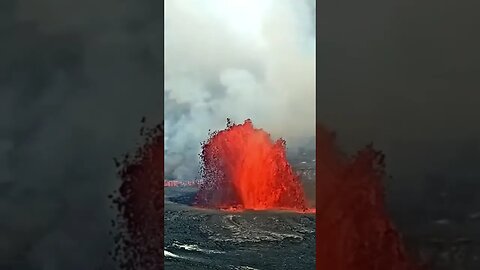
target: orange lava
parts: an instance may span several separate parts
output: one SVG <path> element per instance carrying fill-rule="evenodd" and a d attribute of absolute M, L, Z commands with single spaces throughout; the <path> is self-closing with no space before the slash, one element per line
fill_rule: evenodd
<path fill-rule="evenodd" d="M 195 205 L 203 207 L 216 208 L 231 211 L 256 210 L 269 210 L 314 211 L 308 209 L 302 187 L 298 176 L 294 172 L 286 158 L 286 142 L 281 139 L 273 141 L 268 133 L 261 129 L 254 128 L 251 120 L 247 120 L 242 124 L 233 124 L 228 121 L 226 129 L 212 134 L 210 138 L 203 145 L 202 157 L 203 165 L 202 177 L 204 181 L 200 187 L 196 197 Z"/>

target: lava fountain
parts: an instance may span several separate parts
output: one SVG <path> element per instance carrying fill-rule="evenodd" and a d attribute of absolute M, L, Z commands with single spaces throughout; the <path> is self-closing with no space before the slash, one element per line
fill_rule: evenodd
<path fill-rule="evenodd" d="M 306 201 L 299 177 L 293 170 L 286 158 L 286 142 L 282 139 L 273 141 L 270 135 L 263 130 L 254 127 L 252 121 L 248 119 L 242 124 L 234 124 L 227 118 L 227 128 L 221 131 L 213 132 L 208 140 L 202 146 L 201 158 L 203 163 L 202 174 L 203 182 L 198 191 L 195 202 L 196 206 L 229 210 L 258 210 L 279 209 L 299 211 L 304 211 L 308 210 Z"/>

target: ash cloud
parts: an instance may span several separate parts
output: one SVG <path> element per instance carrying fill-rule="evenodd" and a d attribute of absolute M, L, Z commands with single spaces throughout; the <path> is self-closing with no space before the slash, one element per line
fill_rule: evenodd
<path fill-rule="evenodd" d="M 225 128 L 227 117 L 238 123 L 248 118 L 252 119 L 256 127 L 263 128 L 275 138 L 284 137 L 287 141 L 287 147 L 295 149 L 306 144 L 315 135 L 315 1 L 295 1 L 291 0 L 269 1 L 244 1 L 244 5 L 235 6 L 235 10 L 224 1 L 199 1 L 191 0 L 187 1 L 167 0 L 165 4 L 165 129 L 166 135 L 165 172 L 167 178 L 190 179 L 197 177 L 199 161 L 200 143 L 207 139 L 209 130 L 217 130 Z M 314 148 L 314 144 L 310 143 L 307 147 Z M 229 1 L 238 4 L 242 1 Z"/>

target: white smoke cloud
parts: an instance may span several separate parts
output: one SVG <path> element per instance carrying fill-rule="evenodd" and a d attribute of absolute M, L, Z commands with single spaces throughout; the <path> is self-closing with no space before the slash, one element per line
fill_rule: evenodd
<path fill-rule="evenodd" d="M 198 154 L 200 150 L 200 143 L 207 138 L 209 129 L 214 130 L 225 128 L 227 117 L 238 123 L 248 118 L 252 119 L 255 126 L 265 129 L 275 137 L 285 137 L 288 146 L 293 147 L 307 137 L 313 137 L 315 133 L 315 32 L 314 1 L 284 0 L 267 1 L 241 0 L 220 1 L 216 0 L 166 0 L 165 5 L 165 116 L 166 148 L 165 167 L 167 177 L 184 178 L 194 178 L 198 171 Z"/>

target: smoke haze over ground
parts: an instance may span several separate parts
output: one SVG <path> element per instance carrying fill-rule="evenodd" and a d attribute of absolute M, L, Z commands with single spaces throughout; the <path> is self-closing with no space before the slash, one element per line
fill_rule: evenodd
<path fill-rule="evenodd" d="M 216 130 L 225 128 L 227 116 L 239 124 L 250 117 L 257 126 L 264 129 L 276 138 L 281 137 L 287 139 L 287 147 L 294 148 L 305 145 L 308 139 L 314 137 L 315 119 L 315 33 L 314 1 L 299 1 L 289 0 L 271 1 L 235 0 L 229 1 L 211 0 L 207 1 L 185 0 L 167 0 L 165 4 L 165 129 L 166 135 L 165 172 L 167 178 L 191 179 L 197 176 L 199 163 L 200 143 L 207 138 L 209 129 Z"/>

